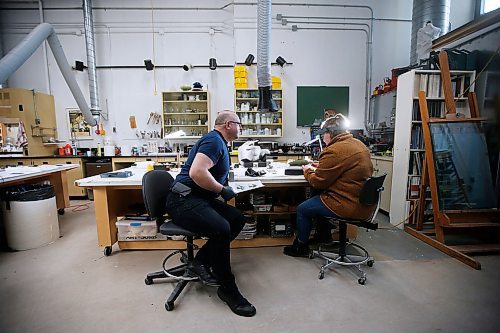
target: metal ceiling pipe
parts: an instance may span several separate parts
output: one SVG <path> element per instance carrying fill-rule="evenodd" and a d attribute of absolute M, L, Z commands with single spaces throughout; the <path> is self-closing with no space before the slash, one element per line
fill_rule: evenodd
<path fill-rule="evenodd" d="M 51 90 L 50 77 L 48 59 L 48 52 L 45 41 L 44 43 L 43 41 L 42 46 L 43 60 L 44 64 L 45 74 L 45 80 L 48 93 L 51 94 L 52 92 Z M 43 2 L 42 0 L 38 0 L 39 10 L 40 23 L 44 23 L 44 15 Z"/>
<path fill-rule="evenodd" d="M 38 26 L 4 57 L 0 61 L 0 83 L 5 82 L 9 76 L 13 73 L 25 63 L 42 43 L 47 39 L 50 47 L 63 76 L 71 91 L 87 123 L 92 126 L 98 125 L 89 108 L 72 72 L 60 42 L 52 26 L 47 23 L 43 23 Z"/>
<path fill-rule="evenodd" d="M 92 0 L 83 0 L 83 7 L 84 27 L 86 43 L 87 62 L 88 72 L 89 87 L 90 99 L 90 108 L 92 115 L 99 116 L 101 111 L 99 98 L 97 74 L 96 67 L 95 44 L 93 21 L 92 4 Z"/>
<path fill-rule="evenodd" d="M 431 21 L 433 25 L 441 29 L 441 35 L 445 34 L 449 31 L 451 0 L 413 0 L 412 25 L 411 44 L 410 63 L 414 65 L 418 61 L 416 52 L 417 42 L 417 31 L 424 26 L 427 21 Z"/>
<path fill-rule="evenodd" d="M 258 110 L 262 112 L 274 112 L 279 110 L 276 103 L 272 98 L 271 90 L 272 86 L 271 75 L 270 47 L 271 41 L 271 0 L 259 0 L 258 3 L 257 38 L 257 73 L 259 92 L 259 97 Z"/>
<path fill-rule="evenodd" d="M 278 20 L 282 19 L 295 18 L 320 19 L 331 19 L 348 20 L 346 19 L 353 20 L 368 20 L 371 18 L 363 17 L 356 17 L 334 16 L 297 16 L 281 15 L 280 18 L 277 17 Z M 412 20 L 408 19 L 385 18 L 373 18 L 374 21 L 379 21 L 400 22 L 412 22 Z"/>

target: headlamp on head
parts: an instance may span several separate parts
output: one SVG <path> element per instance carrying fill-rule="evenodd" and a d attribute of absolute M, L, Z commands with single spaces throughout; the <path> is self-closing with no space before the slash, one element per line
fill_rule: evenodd
<path fill-rule="evenodd" d="M 350 123 L 349 119 L 343 115 L 339 113 L 329 118 L 328 118 L 321 123 L 321 126 L 319 131 L 318 132 L 319 136 L 327 132 L 339 132 L 344 131 L 349 129 Z"/>

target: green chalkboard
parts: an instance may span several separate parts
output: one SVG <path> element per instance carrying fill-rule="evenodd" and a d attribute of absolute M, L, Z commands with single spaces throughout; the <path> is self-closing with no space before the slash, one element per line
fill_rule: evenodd
<path fill-rule="evenodd" d="M 349 108 L 349 87 L 343 86 L 297 86 L 297 126 L 311 126 L 315 119 L 323 119 L 325 109 L 333 109 L 338 113 L 348 116 Z"/>

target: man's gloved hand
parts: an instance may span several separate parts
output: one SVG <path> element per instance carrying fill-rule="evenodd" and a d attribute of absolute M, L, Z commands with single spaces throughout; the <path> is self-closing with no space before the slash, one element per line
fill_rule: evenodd
<path fill-rule="evenodd" d="M 237 195 L 234 191 L 231 186 L 224 186 L 221 192 L 219 193 L 222 198 L 226 201 L 227 201 L 237 196 Z"/>

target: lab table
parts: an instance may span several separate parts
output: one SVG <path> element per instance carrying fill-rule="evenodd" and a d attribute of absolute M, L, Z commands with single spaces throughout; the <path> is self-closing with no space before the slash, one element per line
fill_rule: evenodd
<path fill-rule="evenodd" d="M 118 243 L 119 248 L 123 250 L 168 249 L 181 249 L 185 247 L 184 242 L 169 240 L 154 240 L 118 241 L 116 222 L 118 217 L 126 215 L 131 206 L 143 204 L 142 191 L 142 177 L 147 172 L 145 167 L 130 167 L 119 171 L 132 171 L 132 176 L 125 178 L 102 178 L 98 176 L 89 177 L 75 181 L 78 186 L 92 189 L 94 193 L 94 199 L 98 246 L 103 247 L 105 256 L 111 255 L 113 244 Z M 310 187 L 303 175 L 284 175 L 286 163 L 273 163 L 273 169 L 259 168 L 255 170 L 266 170 L 266 174 L 259 177 L 253 177 L 245 176 L 245 168 L 234 168 L 234 183 L 258 180 L 267 188 L 281 189 L 285 191 L 293 187 L 305 188 Z M 248 240 L 234 240 L 231 244 L 231 248 L 274 246 L 290 245 L 293 241 L 292 237 L 275 238 L 268 236 L 258 236 Z M 355 235 L 357 230 L 354 226 L 347 231 L 351 235 Z M 169 173 L 175 178 L 180 170 L 174 169 Z M 197 245 L 203 244 L 205 240 L 194 240 Z M 229 204 L 235 205 L 234 198 Z"/>
<path fill-rule="evenodd" d="M 54 187 L 56 198 L 56 203 L 59 214 L 64 214 L 64 208 L 70 207 L 70 203 L 67 180 L 67 172 L 80 166 L 76 164 L 62 164 L 60 165 L 41 165 L 36 167 L 30 166 L 9 167 L 4 169 L 0 169 L 0 187 L 6 187 L 25 184 L 31 184 L 46 180 L 48 180 Z"/>

